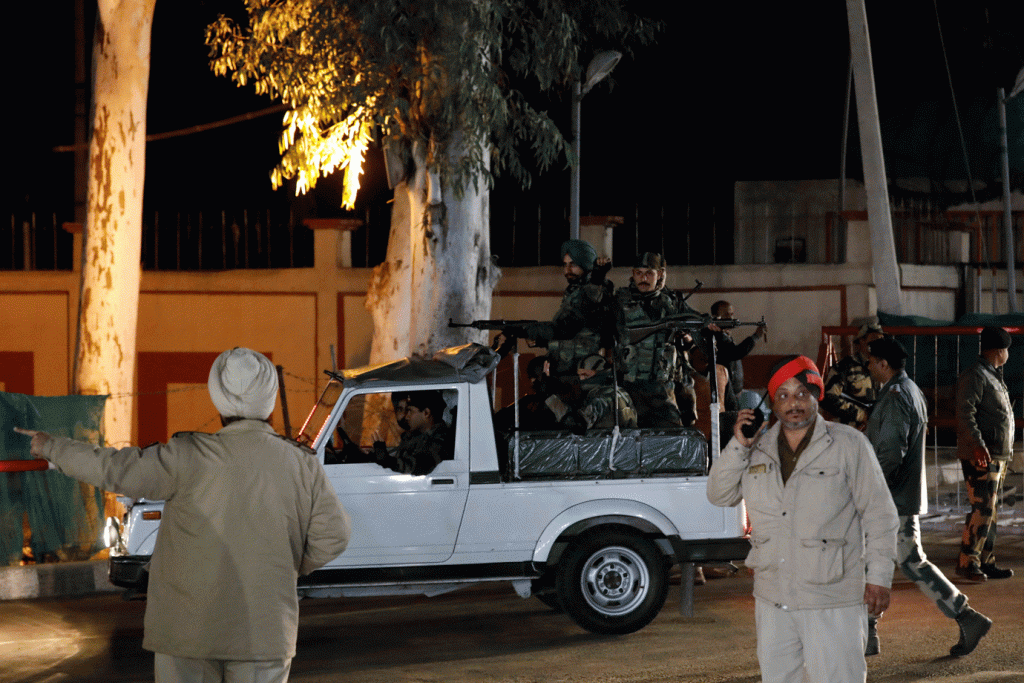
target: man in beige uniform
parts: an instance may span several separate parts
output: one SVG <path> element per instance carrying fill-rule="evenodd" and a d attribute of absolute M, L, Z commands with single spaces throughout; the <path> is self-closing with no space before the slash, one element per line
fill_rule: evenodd
<path fill-rule="evenodd" d="M 183 681 L 286 682 L 295 650 L 298 621 L 297 578 L 327 563 L 345 550 L 351 526 L 315 454 L 276 434 L 268 421 L 276 401 L 278 374 L 266 356 L 240 347 L 220 355 L 211 370 L 207 387 L 225 426 L 215 434 L 178 433 L 166 444 L 118 449 L 104 448 L 28 430 L 16 430 L 32 436 L 32 454 L 52 461 L 61 472 L 101 488 L 138 498 L 166 501 L 151 565 L 143 647 L 155 652 L 156 683 Z"/>
<path fill-rule="evenodd" d="M 896 552 L 897 512 L 879 464 L 867 438 L 856 429 L 820 418 L 817 405 L 824 393 L 824 384 L 815 363 L 805 356 L 790 356 L 779 361 L 767 385 L 777 424 L 748 438 L 742 428 L 754 420 L 754 410 L 740 410 L 732 439 L 712 466 L 706 492 L 710 503 L 732 507 L 744 499 L 752 528 L 751 550 L 744 563 L 753 569 L 758 658 L 764 683 L 863 683 L 866 679 L 867 616 L 879 616 L 888 607 Z"/>

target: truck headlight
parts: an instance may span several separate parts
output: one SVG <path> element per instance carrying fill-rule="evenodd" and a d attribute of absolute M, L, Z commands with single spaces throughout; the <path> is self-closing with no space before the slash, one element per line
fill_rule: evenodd
<path fill-rule="evenodd" d="M 120 524 L 116 518 L 112 517 L 108 517 L 106 520 L 103 532 L 103 542 L 106 548 L 113 548 L 120 542 Z"/>

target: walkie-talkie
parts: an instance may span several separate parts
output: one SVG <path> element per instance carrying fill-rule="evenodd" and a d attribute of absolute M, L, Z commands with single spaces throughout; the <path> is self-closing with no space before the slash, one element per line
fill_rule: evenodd
<path fill-rule="evenodd" d="M 754 410 L 755 413 L 753 422 L 745 424 L 741 427 L 741 432 L 746 438 L 751 439 L 755 436 L 766 418 L 760 409 L 762 406 L 767 395 L 767 390 L 762 396 L 760 402 Z"/>

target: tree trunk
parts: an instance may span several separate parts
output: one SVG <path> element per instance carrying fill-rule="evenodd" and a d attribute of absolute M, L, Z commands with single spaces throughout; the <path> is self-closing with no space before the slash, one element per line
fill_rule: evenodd
<path fill-rule="evenodd" d="M 489 195 L 482 180 L 479 193 L 470 184 L 459 199 L 449 187 L 442 190 L 436 175 L 427 172 L 422 154 L 414 157 L 415 173 L 395 188 L 387 260 L 375 268 L 365 303 L 373 318 L 374 330 L 370 363 L 381 363 L 413 355 L 429 357 L 439 349 L 472 341 L 485 342 L 487 333 L 464 328 L 448 328 L 449 319 L 463 322 L 490 317 L 491 297 L 501 271 L 492 263 L 489 244 Z M 368 400 L 363 423 L 363 443 L 375 430 L 386 435 L 393 421 L 389 417 L 392 406 L 381 396 Z"/>
<path fill-rule="evenodd" d="M 145 161 L 146 120 L 151 31 L 155 0 L 100 0 L 93 50 L 93 108 L 89 158 L 87 213 L 84 237 L 81 290 L 75 364 L 74 393 L 91 395 L 110 394 L 104 414 L 104 439 L 110 445 L 124 445 L 132 442 L 133 390 L 136 356 L 136 334 L 141 266 L 141 230 Z"/>
<path fill-rule="evenodd" d="M 396 186 L 386 262 L 374 269 L 366 304 L 373 317 L 374 333 L 370 359 L 373 364 L 412 355 L 431 356 L 436 350 L 467 342 L 467 329 L 447 327 L 449 319 L 463 322 L 490 317 L 491 297 L 501 271 L 492 263 L 489 244 L 489 195 L 482 180 L 478 191 L 470 183 L 459 199 L 451 188 L 441 188 L 436 176 L 427 172 L 422 155 L 415 155 L 415 174 Z M 487 333 L 470 330 L 469 340 L 484 342 Z"/>

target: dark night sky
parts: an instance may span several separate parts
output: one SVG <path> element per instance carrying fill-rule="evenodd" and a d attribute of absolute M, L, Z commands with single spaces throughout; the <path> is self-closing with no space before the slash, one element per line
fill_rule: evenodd
<path fill-rule="evenodd" d="M 636 194 L 657 193 L 715 201 L 731 211 L 732 182 L 743 179 L 834 178 L 838 174 L 848 48 L 844 0 L 797 0 L 787 3 L 737 2 L 694 7 L 694 3 L 646 2 L 667 26 L 656 47 L 638 48 L 634 59 L 624 59 L 614 71 L 614 88 L 601 85 L 585 98 L 583 112 L 583 213 L 628 215 Z M 21 172 L 5 193 L 11 201 L 36 203 L 66 197 L 70 191 L 70 154 L 54 155 L 50 148 L 72 142 L 73 74 L 71 3 L 64 3 L 57 19 L 46 3 L 17 3 L 10 27 L 23 26 L 4 47 L 16 65 L 8 108 L 17 121 L 9 148 Z M 937 131 L 951 120 L 950 93 L 936 26 L 935 0 L 867 0 L 880 111 L 890 173 L 915 170 L 914 155 L 934 156 Z M 208 71 L 203 29 L 222 9 L 242 6 L 230 0 L 159 1 L 154 23 L 148 130 L 157 133 L 221 119 L 274 104 Z M 231 127 L 150 144 L 147 153 L 147 203 L 157 204 L 222 200 L 269 191 L 268 171 L 275 164 L 279 114 Z M 1010 86 L 1024 62 L 1024 3 L 1019 0 L 937 0 L 957 95 L 967 126 L 994 102 L 996 85 Z M 554 172 L 538 177 L 536 186 L 566 194 L 564 173 Z M 850 137 L 849 175 L 860 176 L 855 122 Z M 555 99 L 551 109 L 564 119 L 569 105 Z M 911 135 L 915 122 L 932 133 Z"/>

